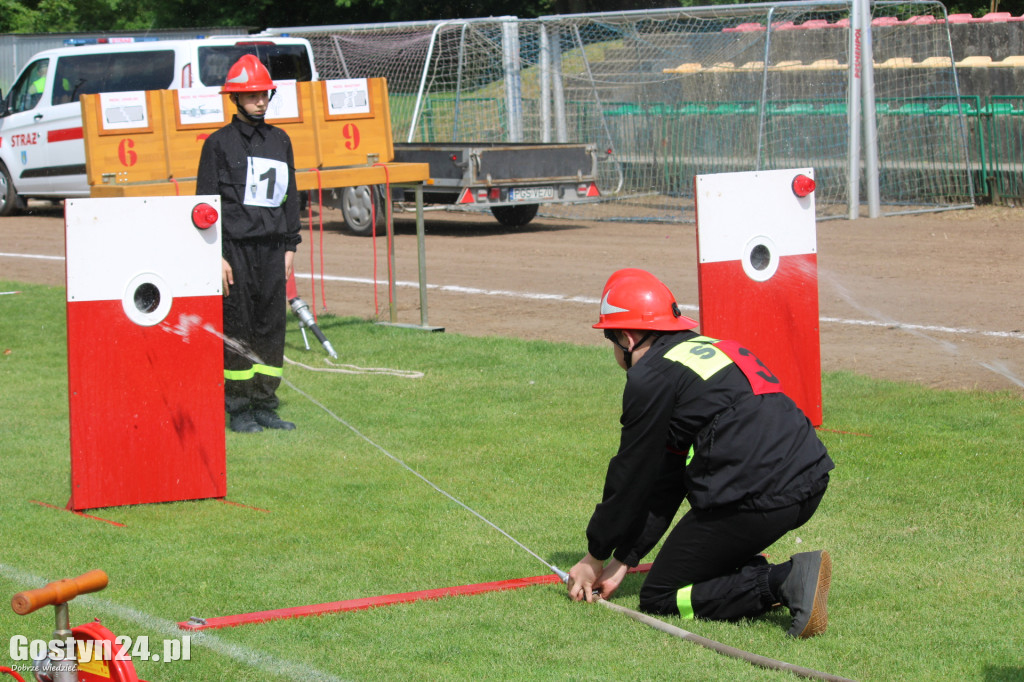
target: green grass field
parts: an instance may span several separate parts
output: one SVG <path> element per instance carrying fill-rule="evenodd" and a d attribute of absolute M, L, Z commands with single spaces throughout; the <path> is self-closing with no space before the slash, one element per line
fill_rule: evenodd
<path fill-rule="evenodd" d="M 227 436 L 228 499 L 257 509 L 209 500 L 94 510 L 93 514 L 125 525 L 118 527 L 32 502 L 63 506 L 69 498 L 69 451 L 64 290 L 0 281 L 0 291 L 22 290 L 0 298 L 0 589 L 4 596 L 100 567 L 111 576 L 107 590 L 71 602 L 72 625 L 99 619 L 117 635 L 148 636 L 152 652 L 161 652 L 163 640 L 182 638 L 177 621 L 548 574 L 545 565 L 384 454 L 393 455 L 564 571 L 585 552 L 584 527 L 599 496 L 607 460 L 614 452 L 623 375 L 607 349 L 499 338 L 468 338 L 323 316 L 320 324 L 347 364 L 424 371 L 423 379 L 327 373 L 286 366 L 281 415 L 298 423 L 298 431 Z M 1011 393 L 940 392 L 846 374 L 824 376 L 825 423 L 821 436 L 837 465 L 829 491 L 815 519 L 768 550 L 780 561 L 796 551 L 829 548 L 835 563 L 828 633 L 806 642 L 787 638 L 783 614 L 738 624 L 666 620 L 690 631 L 748 651 L 834 674 L 862 680 L 1020 680 L 1024 675 L 1024 554 L 1016 547 L 1024 522 L 1022 400 Z M 599 606 L 570 603 L 559 584 L 192 633 L 190 661 L 136 663 L 140 678 L 159 681 L 318 679 L 615 679 L 782 680 L 791 675 L 752 667 L 668 636 Z M 53 608 L 18 617 L 6 605 L 0 611 L 0 665 L 10 665 L 9 638 L 48 639 L 53 628 Z M 322 350 L 305 351 L 293 319 L 287 356 L 309 365 L 324 366 Z M 641 576 L 630 576 L 614 600 L 635 609 Z"/>

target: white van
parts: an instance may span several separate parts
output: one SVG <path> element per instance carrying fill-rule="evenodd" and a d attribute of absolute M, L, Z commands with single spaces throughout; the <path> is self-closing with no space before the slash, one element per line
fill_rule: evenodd
<path fill-rule="evenodd" d="M 0 216 L 7 216 L 23 206 L 26 198 L 64 199 L 89 196 L 79 97 L 83 94 L 219 86 L 223 85 L 229 67 L 244 54 L 256 54 L 275 80 L 311 81 L 317 79 L 310 46 L 306 39 L 256 36 L 240 36 L 185 40 L 146 41 L 58 48 L 40 52 L 30 59 L 5 97 L 0 92 Z"/>

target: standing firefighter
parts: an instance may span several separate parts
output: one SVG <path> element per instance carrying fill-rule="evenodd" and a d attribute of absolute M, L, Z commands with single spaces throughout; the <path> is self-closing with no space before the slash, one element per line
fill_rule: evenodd
<path fill-rule="evenodd" d="M 203 146 L 197 176 L 197 194 L 219 194 L 222 198 L 224 331 L 229 340 L 238 342 L 249 352 L 240 354 L 232 342 L 225 345 L 225 403 L 232 431 L 247 433 L 260 432 L 264 427 L 291 430 L 295 425 L 280 418 L 276 412 L 279 402 L 276 393 L 282 374 L 286 318 L 286 283 L 291 274 L 295 250 L 300 240 L 299 202 L 295 182 L 293 150 L 287 133 L 264 122 L 265 112 L 276 88 L 263 64 L 253 55 L 244 55 L 230 68 L 222 92 L 229 94 L 238 111 L 230 123 L 208 137 Z"/>
<path fill-rule="evenodd" d="M 637 565 L 665 533 L 685 496 L 691 506 L 669 534 L 640 590 L 640 609 L 651 613 L 717 620 L 731 620 L 762 615 L 779 602 L 789 608 L 793 619 L 787 634 L 807 638 L 825 631 L 832 560 L 827 551 L 799 553 L 783 564 L 769 564 L 760 552 L 811 517 L 825 492 L 833 464 L 804 414 L 780 389 L 779 381 L 752 353 L 735 342 L 710 339 L 692 331 L 698 323 L 681 315 L 670 289 L 645 270 L 627 269 L 615 272 L 604 287 L 598 328 L 614 345 L 617 362 L 626 370 L 620 447 L 607 469 L 602 500 L 596 507 L 587 528 L 588 554 L 569 572 L 568 591 L 574 601 L 612 596 L 629 568 Z"/>

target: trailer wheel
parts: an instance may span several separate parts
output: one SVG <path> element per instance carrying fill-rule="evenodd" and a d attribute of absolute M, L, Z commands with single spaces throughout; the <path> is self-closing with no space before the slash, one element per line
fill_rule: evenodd
<path fill-rule="evenodd" d="M 14 214 L 19 207 L 20 201 L 10 175 L 5 165 L 0 162 L 0 216 L 6 217 Z"/>
<path fill-rule="evenodd" d="M 491 207 L 491 211 L 498 222 L 507 227 L 513 228 L 525 226 L 537 215 L 539 208 L 539 204 L 523 204 L 521 205 L 495 206 Z"/>
<path fill-rule="evenodd" d="M 344 221 L 351 232 L 359 236 L 369 236 L 375 232 L 378 235 L 384 234 L 386 223 L 385 209 L 381 189 L 377 186 L 344 187 L 341 196 L 340 205 Z M 374 210 L 376 211 L 376 225 L 372 225 Z"/>

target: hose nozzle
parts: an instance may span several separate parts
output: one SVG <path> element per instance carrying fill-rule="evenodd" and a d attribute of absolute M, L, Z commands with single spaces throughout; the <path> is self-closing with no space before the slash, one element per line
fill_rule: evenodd
<path fill-rule="evenodd" d="M 327 339 L 316 323 L 310 310 L 308 305 L 300 298 L 296 297 L 289 301 L 290 306 L 302 325 L 311 330 L 331 357 L 337 360 L 338 356 L 331 344 Z"/>

